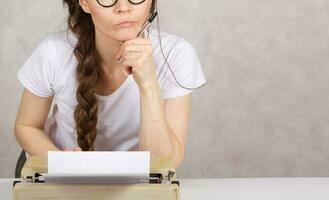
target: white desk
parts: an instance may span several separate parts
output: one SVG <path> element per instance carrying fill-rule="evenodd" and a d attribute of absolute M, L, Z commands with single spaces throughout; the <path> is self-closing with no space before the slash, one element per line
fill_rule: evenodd
<path fill-rule="evenodd" d="M 13 182 L 14 180 L 18 180 L 20 179 L 8 178 L 0 178 L 0 199 L 3 200 L 12 200 Z"/>
<path fill-rule="evenodd" d="M 329 178 L 292 178 L 284 177 L 282 178 L 231 178 L 209 179 L 180 179 L 181 200 L 200 200 L 204 199 L 209 200 L 329 200 Z"/>
<path fill-rule="evenodd" d="M 211 200 L 280 200 L 329 200 L 329 178 L 288 178 L 284 177 L 282 178 L 227 178 L 205 179 L 180 179 L 180 188 L 181 200 L 200 200 L 204 199 Z M 0 199 L 3 200 L 12 199 L 12 183 L 14 179 L 0 179 Z"/>

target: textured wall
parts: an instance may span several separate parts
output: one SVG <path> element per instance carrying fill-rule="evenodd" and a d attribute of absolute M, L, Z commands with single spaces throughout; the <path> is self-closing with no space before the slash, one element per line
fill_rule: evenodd
<path fill-rule="evenodd" d="M 170 1 L 159 0 L 160 28 L 185 38 L 193 44 L 197 51 L 209 83 L 203 88 L 195 92 L 193 96 L 190 124 L 184 163 L 178 170 L 178 177 L 255 177 L 278 176 L 329 176 L 329 154 L 329 78 L 329 2 L 325 0 L 206 0 L 190 0 Z M 44 0 L 24 1 L 0 1 L 0 78 L 0 90 L 2 94 L 0 101 L 0 177 L 12 176 L 16 159 L 19 153 L 19 148 L 12 134 L 12 127 L 22 89 L 15 76 L 17 71 L 41 39 L 53 31 L 59 30 L 66 23 L 62 21 L 65 16 L 60 0 Z"/>

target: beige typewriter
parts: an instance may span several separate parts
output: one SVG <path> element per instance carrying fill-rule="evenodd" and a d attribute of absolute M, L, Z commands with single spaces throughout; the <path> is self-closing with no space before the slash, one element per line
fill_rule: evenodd
<path fill-rule="evenodd" d="M 169 166 L 166 157 L 151 158 L 150 176 L 148 183 L 107 184 L 66 184 L 46 183 L 40 173 L 47 173 L 47 157 L 35 156 L 31 156 L 27 160 L 21 172 L 22 176 L 20 181 L 14 183 L 14 199 L 19 200 L 57 199 L 80 200 L 92 200 L 96 199 L 105 200 L 180 200 L 179 182 L 176 178 L 175 169 L 166 167 Z"/>

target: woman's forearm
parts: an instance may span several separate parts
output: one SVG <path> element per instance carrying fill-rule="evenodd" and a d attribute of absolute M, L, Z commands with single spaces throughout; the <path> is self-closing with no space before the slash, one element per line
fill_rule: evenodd
<path fill-rule="evenodd" d="M 164 101 L 161 96 L 160 89 L 158 82 L 157 81 L 153 83 L 146 86 L 140 87 L 140 93 L 141 103 L 140 107 L 141 111 L 141 122 L 139 136 L 139 149 L 145 151 L 150 151 L 153 156 L 168 156 L 171 158 L 174 167 L 177 167 L 180 163 L 182 159 L 182 145 L 177 137 L 171 129 L 166 121 L 164 109 Z"/>
<path fill-rule="evenodd" d="M 53 143 L 48 136 L 44 131 L 38 128 L 30 126 L 22 125 L 15 125 L 15 136 L 22 148 L 30 155 L 47 155 L 48 150 L 49 151 L 60 151 Z"/>

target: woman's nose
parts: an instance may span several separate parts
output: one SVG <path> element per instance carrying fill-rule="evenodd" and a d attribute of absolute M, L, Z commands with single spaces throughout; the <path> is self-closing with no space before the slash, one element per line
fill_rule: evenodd
<path fill-rule="evenodd" d="M 118 2 L 116 4 L 114 10 L 115 8 L 116 13 L 125 12 L 129 11 L 131 10 L 131 6 L 129 2 L 127 1 L 129 0 L 118 0 Z"/>

